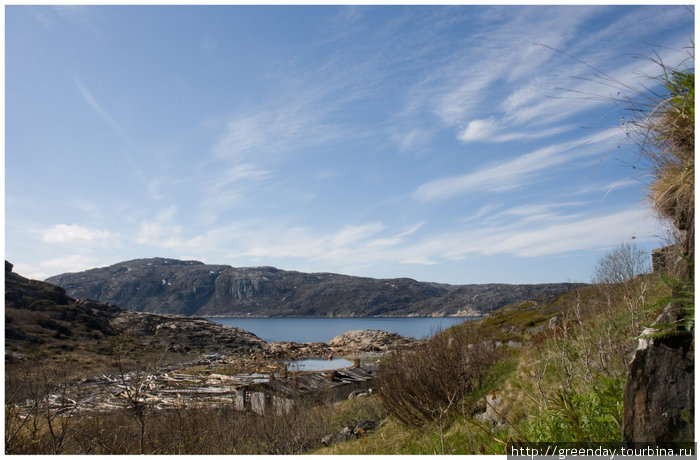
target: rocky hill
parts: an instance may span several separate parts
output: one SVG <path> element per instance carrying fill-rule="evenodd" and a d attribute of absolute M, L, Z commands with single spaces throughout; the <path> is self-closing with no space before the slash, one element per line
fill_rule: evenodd
<path fill-rule="evenodd" d="M 237 268 L 225 265 L 206 265 L 200 262 L 158 258 L 127 261 L 107 267 L 49 277 L 47 282 L 61 286 L 72 296 L 108 302 L 136 311 L 144 312 L 206 316 L 249 316 L 253 317 L 284 316 L 350 317 L 403 316 L 477 316 L 512 302 L 552 296 L 574 289 L 581 284 L 562 283 L 527 285 L 492 284 L 455 286 L 421 282 L 406 278 L 392 279 L 375 279 L 328 273 L 305 273 L 281 270 L 271 267 Z"/>
<path fill-rule="evenodd" d="M 194 353 L 248 353 L 252 350 L 261 350 L 267 348 L 267 343 L 253 334 L 238 328 L 223 326 L 205 319 L 174 315 L 164 315 L 133 312 L 105 302 L 77 299 L 68 296 L 63 288 L 48 283 L 27 279 L 12 272 L 13 265 L 6 261 L 5 274 L 5 337 L 6 361 L 21 361 L 26 358 L 40 355 L 48 357 L 70 354 L 110 355 L 114 346 L 126 346 L 143 351 L 156 350 L 186 354 L 190 351 Z"/>

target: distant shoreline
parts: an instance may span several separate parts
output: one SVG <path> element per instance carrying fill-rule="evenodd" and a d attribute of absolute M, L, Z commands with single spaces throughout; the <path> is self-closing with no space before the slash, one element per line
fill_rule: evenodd
<path fill-rule="evenodd" d="M 451 315 L 429 316 L 424 315 L 402 316 L 330 316 L 249 316 L 220 315 L 196 315 L 196 317 L 207 318 L 221 318 L 244 319 L 309 319 L 313 318 L 326 319 L 382 319 L 380 318 L 392 319 L 430 318 L 454 318 L 477 319 L 483 318 L 486 315 Z"/>

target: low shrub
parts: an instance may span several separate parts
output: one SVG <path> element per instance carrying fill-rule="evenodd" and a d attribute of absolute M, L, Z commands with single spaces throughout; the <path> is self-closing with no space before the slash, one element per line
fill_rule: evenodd
<path fill-rule="evenodd" d="M 468 394 L 481 386 L 489 368 L 496 362 L 497 354 L 492 343 L 483 341 L 476 328 L 467 326 L 450 330 L 437 335 L 427 342 L 410 350 L 401 350 L 382 360 L 376 379 L 376 385 L 383 405 L 387 412 L 406 425 L 421 426 L 430 421 L 441 419 L 451 408 Z"/>

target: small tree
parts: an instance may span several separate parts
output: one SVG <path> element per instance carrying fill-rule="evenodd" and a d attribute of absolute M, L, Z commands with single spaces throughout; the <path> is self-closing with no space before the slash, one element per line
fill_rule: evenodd
<path fill-rule="evenodd" d="M 124 399 L 124 404 L 125 408 L 137 421 L 139 425 L 139 453 L 143 455 L 145 452 L 145 442 L 147 423 L 147 419 L 153 408 L 153 401 L 148 393 L 155 373 L 158 369 L 163 358 L 168 350 L 166 346 L 158 359 L 154 358 L 145 370 L 135 370 L 128 373 L 125 361 L 126 356 L 122 344 L 128 340 L 122 340 L 114 342 L 112 349 L 114 364 L 117 370 L 118 376 L 118 380 L 124 391 L 120 394 Z"/>
<path fill-rule="evenodd" d="M 640 250 L 628 243 L 624 243 L 601 258 L 595 269 L 593 282 L 598 284 L 605 295 L 609 308 L 613 308 L 613 304 L 620 302 L 624 303 L 631 316 L 632 322 L 632 332 L 636 333 L 640 328 L 643 313 L 646 307 L 646 295 L 650 286 L 647 278 L 639 275 L 647 274 L 651 271 L 649 254 Z"/>

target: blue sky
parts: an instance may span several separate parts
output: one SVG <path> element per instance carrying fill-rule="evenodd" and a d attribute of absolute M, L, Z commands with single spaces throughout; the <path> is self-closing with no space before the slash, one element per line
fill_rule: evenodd
<path fill-rule="evenodd" d="M 668 65 L 681 62 L 694 35 L 692 6 L 466 6 L 436 7 L 374 6 L 7 6 L 5 12 L 5 256 L 20 274 L 37 279 L 143 257 L 161 256 L 237 266 L 271 265 L 284 269 L 453 283 L 590 281 L 596 261 L 611 248 L 632 240 L 644 251 L 662 245 L 666 229 L 644 202 L 645 173 L 638 168 L 637 148 L 626 138 L 617 97 L 622 84 L 639 89 L 661 70 L 646 58 L 657 53 Z"/>

